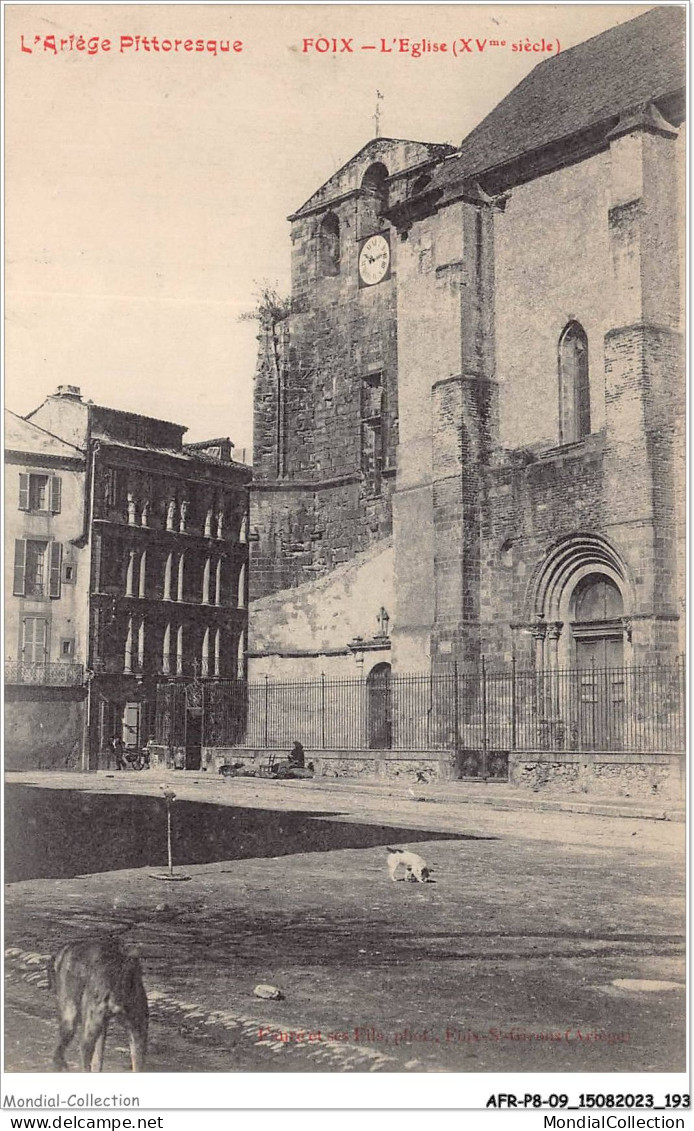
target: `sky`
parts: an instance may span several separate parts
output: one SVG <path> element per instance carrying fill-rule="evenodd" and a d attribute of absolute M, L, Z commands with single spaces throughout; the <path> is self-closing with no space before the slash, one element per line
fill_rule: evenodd
<path fill-rule="evenodd" d="M 240 320 L 265 282 L 288 294 L 291 241 L 287 217 L 375 134 L 374 113 L 378 89 L 381 136 L 457 144 L 544 55 L 511 51 L 512 41 L 558 41 L 562 51 L 652 6 L 418 4 L 5 5 L 6 98 L 6 291 L 5 406 L 23 415 L 32 410 L 60 384 L 72 384 L 97 403 L 187 424 L 189 441 L 229 434 L 239 456 L 251 458 L 253 376 L 257 343 L 255 323 Z M 241 52 L 120 50 L 121 36 L 241 42 Z M 72 35 L 99 39 L 96 54 L 51 47 Z M 304 51 L 304 39 L 351 40 L 352 51 Z M 469 39 L 505 41 L 506 47 L 451 53 L 451 45 Z M 397 51 L 401 39 L 448 44 L 448 52 Z M 392 52 L 361 51 L 361 43 L 380 45 L 382 37 Z"/>

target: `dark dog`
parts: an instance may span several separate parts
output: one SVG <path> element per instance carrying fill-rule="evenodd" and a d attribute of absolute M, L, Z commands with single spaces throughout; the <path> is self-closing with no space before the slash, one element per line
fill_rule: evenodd
<path fill-rule="evenodd" d="M 79 1048 L 82 1072 L 102 1071 L 104 1047 L 110 1019 L 119 1016 L 127 1029 L 133 1072 L 143 1071 L 147 1046 L 148 1024 L 148 1007 L 139 958 L 126 952 L 117 937 L 101 939 L 79 941 L 64 946 L 49 966 L 49 980 L 56 993 L 59 1024 L 59 1039 L 52 1059 L 55 1071 L 67 1071 L 65 1052 L 79 1027 Z"/>

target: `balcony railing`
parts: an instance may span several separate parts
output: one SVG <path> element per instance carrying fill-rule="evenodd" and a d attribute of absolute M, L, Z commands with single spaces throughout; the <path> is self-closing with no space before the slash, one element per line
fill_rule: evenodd
<path fill-rule="evenodd" d="M 54 686 L 80 686 L 83 682 L 84 677 L 82 664 L 74 663 L 31 663 L 12 661 L 6 661 L 4 665 L 4 677 L 7 684 Z"/>

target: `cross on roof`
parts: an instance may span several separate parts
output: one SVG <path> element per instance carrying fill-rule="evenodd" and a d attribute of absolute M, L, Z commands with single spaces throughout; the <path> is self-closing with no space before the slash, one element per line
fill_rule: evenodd
<path fill-rule="evenodd" d="M 382 111 L 379 104 L 384 100 L 384 95 L 378 90 L 376 90 L 376 108 L 373 117 L 375 128 L 375 133 L 374 135 L 376 138 L 380 137 L 380 120 Z"/>

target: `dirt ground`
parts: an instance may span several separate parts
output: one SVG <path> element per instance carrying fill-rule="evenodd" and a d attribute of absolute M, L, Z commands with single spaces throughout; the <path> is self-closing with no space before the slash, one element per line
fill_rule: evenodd
<path fill-rule="evenodd" d="M 174 780 L 175 859 L 190 881 L 168 884 L 152 877 L 165 862 L 164 813 L 159 783 L 140 774 L 117 779 L 44 774 L 34 783 L 6 787 L 6 947 L 15 948 L 7 964 L 6 1071 L 45 1071 L 53 1035 L 52 1005 L 33 955 L 51 954 L 64 941 L 94 932 L 122 930 L 141 951 L 152 1011 L 152 1050 L 148 1067 L 154 1071 L 591 1071 L 684 1071 L 684 825 L 567 813 L 508 812 L 447 801 L 332 790 L 318 783 Z M 385 865 L 385 845 L 412 846 L 434 870 L 431 884 L 391 883 Z M 126 1052 L 114 1029 L 106 1068 L 123 1070 Z M 252 992 L 263 981 L 281 988 L 284 1001 L 261 1001 Z"/>

